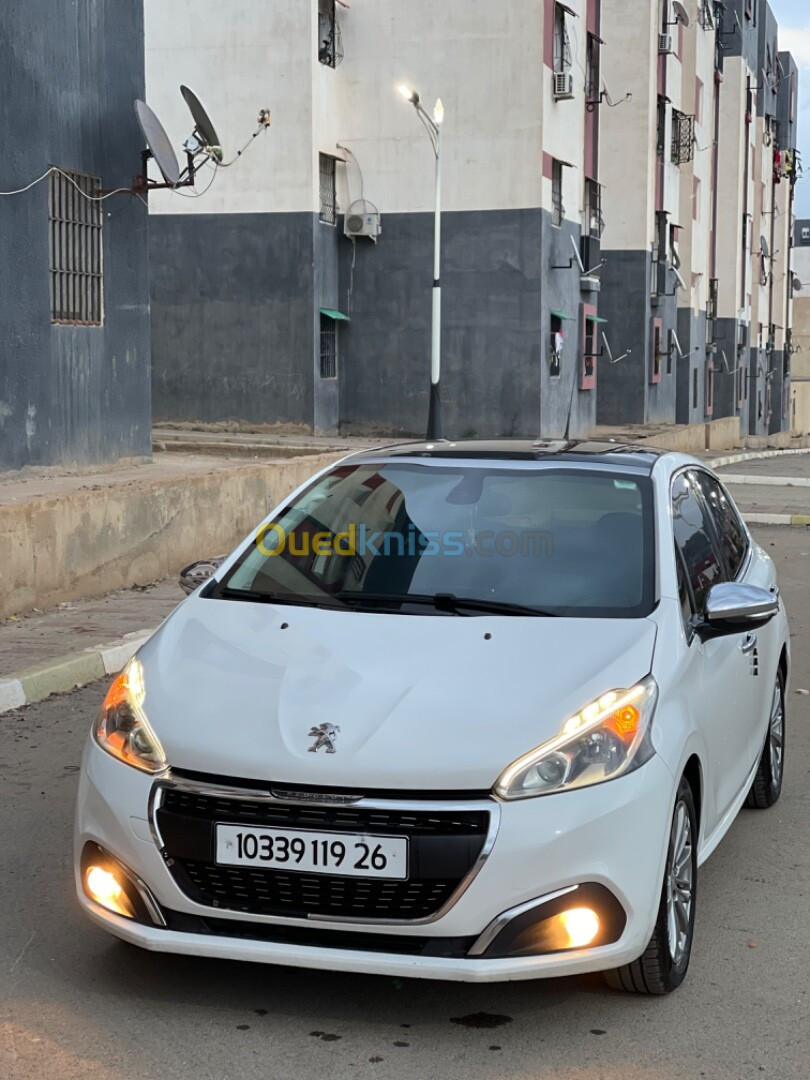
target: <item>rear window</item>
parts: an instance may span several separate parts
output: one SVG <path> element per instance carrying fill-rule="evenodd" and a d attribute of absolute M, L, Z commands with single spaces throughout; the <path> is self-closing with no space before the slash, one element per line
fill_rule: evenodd
<path fill-rule="evenodd" d="M 592 468 L 519 468 L 398 462 L 339 467 L 318 480 L 277 515 L 223 580 L 221 588 L 338 602 L 348 595 L 428 597 L 441 594 L 529 606 L 553 614 L 586 617 L 636 617 L 650 614 L 654 601 L 652 496 L 649 478 Z"/>

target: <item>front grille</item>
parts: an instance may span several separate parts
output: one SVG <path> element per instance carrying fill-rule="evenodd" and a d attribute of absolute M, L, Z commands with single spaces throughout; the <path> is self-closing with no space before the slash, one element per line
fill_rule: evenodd
<path fill-rule="evenodd" d="M 489 823 L 489 813 L 485 811 L 435 812 L 332 805 L 289 805 L 267 801 L 260 802 L 212 796 L 179 789 L 165 789 L 160 809 L 199 819 L 247 824 L 367 832 L 388 832 L 399 834 L 481 835 L 486 833 Z"/>
<path fill-rule="evenodd" d="M 231 867 L 179 859 L 174 869 L 176 879 L 187 878 L 185 892 L 200 904 L 249 913 L 272 915 L 297 915 L 309 913 L 377 919 L 416 919 L 430 916 L 444 903 L 458 884 L 457 880 L 411 881 L 402 882 L 289 873 L 250 867 Z"/>
<path fill-rule="evenodd" d="M 477 862 L 486 841 L 491 819 L 488 810 L 423 810 L 391 806 L 293 805 L 241 797 L 229 797 L 165 786 L 155 820 L 163 842 L 163 856 L 179 888 L 194 902 L 213 908 L 262 915 L 297 917 L 337 916 L 369 920 L 413 920 L 433 917 L 451 898 Z M 405 881 L 299 873 L 261 867 L 221 866 L 215 862 L 216 823 L 224 823 L 408 836 L 410 878 Z"/>

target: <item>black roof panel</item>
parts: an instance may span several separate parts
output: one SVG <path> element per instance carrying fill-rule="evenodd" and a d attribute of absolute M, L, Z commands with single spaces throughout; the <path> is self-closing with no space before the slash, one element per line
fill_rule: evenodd
<path fill-rule="evenodd" d="M 352 460 L 410 457 L 424 457 L 436 459 L 475 460 L 485 459 L 547 462 L 553 460 L 584 463 L 585 458 L 589 462 L 639 468 L 651 471 L 657 459 L 668 451 L 663 449 L 608 441 L 533 440 L 523 439 L 492 439 L 426 442 L 416 441 L 392 445 L 373 450 L 362 451 L 352 455 Z"/>

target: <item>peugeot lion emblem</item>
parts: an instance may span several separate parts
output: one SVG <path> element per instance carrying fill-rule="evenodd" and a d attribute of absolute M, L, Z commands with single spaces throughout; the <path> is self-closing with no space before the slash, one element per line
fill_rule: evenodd
<path fill-rule="evenodd" d="M 334 743 L 340 731 L 340 726 L 334 725 L 330 723 L 323 723 L 311 727 L 308 737 L 315 739 L 315 743 L 308 748 L 309 752 L 314 753 L 325 747 L 327 754 L 334 754 L 336 751 Z"/>

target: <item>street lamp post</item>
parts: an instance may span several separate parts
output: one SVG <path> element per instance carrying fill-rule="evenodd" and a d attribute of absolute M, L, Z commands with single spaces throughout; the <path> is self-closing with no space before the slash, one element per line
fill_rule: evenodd
<path fill-rule="evenodd" d="M 431 117 L 421 104 L 419 94 L 413 89 L 404 84 L 398 88 L 404 98 L 412 103 L 430 138 L 435 157 L 434 263 L 433 268 L 431 360 L 430 390 L 427 440 L 442 439 L 442 425 L 440 387 L 441 373 L 441 285 L 440 281 L 441 263 L 441 133 L 444 116 L 444 109 L 441 99 L 437 100 Z"/>

